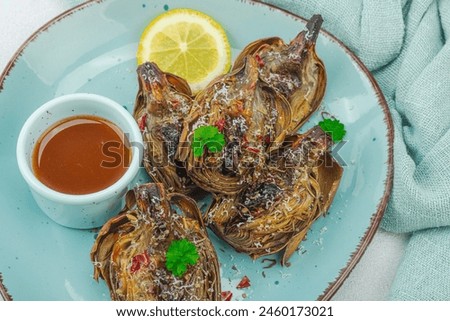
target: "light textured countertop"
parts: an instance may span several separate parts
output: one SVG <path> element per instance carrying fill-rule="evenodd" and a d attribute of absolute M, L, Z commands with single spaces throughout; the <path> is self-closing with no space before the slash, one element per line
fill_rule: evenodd
<path fill-rule="evenodd" d="M 379 230 L 359 262 L 350 275 L 335 295 L 333 300 L 386 300 L 398 266 L 401 260 L 407 240 L 407 235 L 397 235 Z M 37 29 L 50 19 L 73 6 L 83 2 L 79 0 L 0 0 L 0 69 L 3 70 L 20 45 Z"/>

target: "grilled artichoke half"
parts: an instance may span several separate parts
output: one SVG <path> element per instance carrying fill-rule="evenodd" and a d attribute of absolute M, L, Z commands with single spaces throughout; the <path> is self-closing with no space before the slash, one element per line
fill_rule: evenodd
<path fill-rule="evenodd" d="M 149 183 L 135 188 L 127 194 L 127 206 L 120 214 L 107 222 L 100 231 L 91 251 L 91 259 L 94 264 L 94 279 L 103 278 L 108 286 L 112 300 L 220 300 L 220 280 L 218 260 L 212 244 L 209 239 L 200 213 L 195 202 L 191 199 L 181 194 L 166 194 L 162 185 Z M 199 258 L 196 264 L 188 267 L 186 273 L 180 277 L 176 277 L 165 268 L 166 253 L 171 242 L 179 239 L 186 239 L 195 245 Z M 174 207 L 178 209 L 183 215 L 178 214 Z"/>
<path fill-rule="evenodd" d="M 306 25 L 306 30 L 301 32 L 287 45 L 281 38 L 274 37 L 257 40 L 246 46 L 237 58 L 233 66 L 233 70 L 240 69 L 244 63 L 247 56 L 251 55 L 257 59 L 258 63 L 258 67 L 261 79 L 269 84 L 279 92 L 288 100 L 291 105 L 292 111 L 292 121 L 288 128 L 291 133 L 296 132 L 312 113 L 316 111 L 320 104 L 325 93 L 327 78 L 324 64 L 317 55 L 315 49 L 315 44 L 323 21 L 321 15 L 314 15 Z"/>
<path fill-rule="evenodd" d="M 247 184 L 251 184 L 260 173 L 270 146 L 282 143 L 286 133 L 286 129 L 291 122 L 289 102 L 259 78 L 256 58 L 249 56 L 240 68 L 215 80 L 196 96 L 194 104 L 186 120 L 180 140 L 187 143 L 179 146 L 178 156 L 181 161 L 185 162 L 188 174 L 197 185 L 207 191 L 231 195 L 239 193 Z M 192 149 L 193 139 L 193 133 L 197 127 L 209 125 L 216 126 L 224 135 L 226 144 L 221 152 L 212 153 L 205 148 L 202 157 L 195 157 Z"/>
<path fill-rule="evenodd" d="M 319 127 L 315 127 L 302 135 L 296 135 L 289 137 L 279 150 L 275 150 L 271 155 L 267 169 L 257 184 L 250 186 L 238 195 L 225 197 L 217 195 L 207 214 L 205 219 L 213 231 L 238 251 L 249 254 L 254 259 L 264 255 L 275 253 L 285 249 L 281 264 L 285 264 L 303 239 L 312 223 L 321 215 L 327 211 L 337 190 L 343 170 L 339 164 L 335 162 L 328 151 L 330 139 Z"/>
<path fill-rule="evenodd" d="M 142 132 L 144 144 L 144 165 L 148 173 L 155 182 L 162 183 L 167 190 L 183 193 L 190 193 L 195 187 L 187 175 L 183 165 L 178 162 L 175 157 L 184 119 L 189 113 L 193 103 L 189 86 L 185 80 L 172 74 L 162 72 L 155 63 L 146 62 L 137 68 L 139 87 L 135 103 L 134 116 Z"/>

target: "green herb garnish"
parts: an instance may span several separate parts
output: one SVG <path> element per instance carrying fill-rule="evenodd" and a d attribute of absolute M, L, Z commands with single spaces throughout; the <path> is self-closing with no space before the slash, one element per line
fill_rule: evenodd
<path fill-rule="evenodd" d="M 202 157 L 204 150 L 204 146 L 206 146 L 210 152 L 214 153 L 222 151 L 225 144 L 225 139 L 223 134 L 219 132 L 219 129 L 215 126 L 201 126 L 194 130 L 194 133 L 192 147 L 195 157 Z"/>
<path fill-rule="evenodd" d="M 337 119 L 323 119 L 325 120 L 319 122 L 319 126 L 321 127 L 323 131 L 330 134 L 334 143 L 341 141 L 344 137 L 346 133 L 346 131 L 344 125 Z"/>
<path fill-rule="evenodd" d="M 166 256 L 166 267 L 174 276 L 179 277 L 183 276 L 187 269 L 187 265 L 195 265 L 199 258 L 197 250 L 194 244 L 186 239 L 172 241 L 167 251 Z"/>

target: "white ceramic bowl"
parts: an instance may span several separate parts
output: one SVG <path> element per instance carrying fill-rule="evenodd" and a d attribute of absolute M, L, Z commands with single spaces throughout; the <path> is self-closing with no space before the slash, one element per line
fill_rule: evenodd
<path fill-rule="evenodd" d="M 142 160 L 142 137 L 134 118 L 119 104 L 108 98 L 99 95 L 79 93 L 62 96 L 49 101 L 37 109 L 26 121 L 19 135 L 17 146 L 17 158 L 19 170 L 29 186 L 33 196 L 41 210 L 54 221 L 66 227 L 85 229 L 101 226 L 111 217 L 118 213 L 123 206 L 124 196 L 127 191 L 133 184 Z M 51 189 L 39 181 L 32 172 L 32 156 L 34 145 L 44 131 L 62 119 L 77 115 L 93 115 L 101 117 L 110 121 L 116 125 L 127 135 L 133 149 L 131 164 L 125 173 L 117 182 L 103 190 L 94 193 L 82 195 L 69 195 Z"/>

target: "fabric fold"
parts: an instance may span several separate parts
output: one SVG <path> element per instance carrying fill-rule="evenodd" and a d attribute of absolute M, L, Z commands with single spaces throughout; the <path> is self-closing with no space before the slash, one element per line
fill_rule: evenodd
<path fill-rule="evenodd" d="M 395 280 L 392 286 L 389 299 L 393 300 L 426 301 L 447 301 L 450 297 L 450 282 L 448 282 L 450 261 L 449 251 L 450 245 L 450 227 L 440 228 L 424 230 L 413 233 L 408 244 L 403 261 L 400 266 Z"/>

